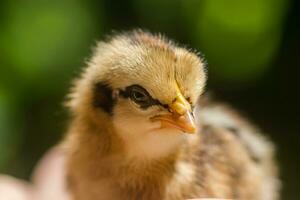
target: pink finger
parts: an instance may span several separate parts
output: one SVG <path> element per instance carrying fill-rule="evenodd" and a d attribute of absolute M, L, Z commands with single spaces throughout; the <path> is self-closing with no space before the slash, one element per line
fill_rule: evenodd
<path fill-rule="evenodd" d="M 57 148 L 53 148 L 47 153 L 37 166 L 35 171 L 32 177 L 33 185 L 35 193 L 35 199 L 42 200 L 70 200 L 69 196 L 66 189 L 65 176 L 65 154 L 61 149 Z"/>
<path fill-rule="evenodd" d="M 15 179 L 15 178 L 8 176 L 1 175 L 0 178 L 0 194 L 1 200 L 32 200 L 32 187 L 27 183 L 23 181 Z"/>

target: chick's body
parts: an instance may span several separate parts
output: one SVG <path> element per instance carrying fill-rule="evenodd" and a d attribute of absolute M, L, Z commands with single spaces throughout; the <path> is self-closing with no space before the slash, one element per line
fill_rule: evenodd
<path fill-rule="evenodd" d="M 70 96 L 69 106 L 73 115 L 68 134 L 63 144 L 68 154 L 68 162 L 67 166 L 69 189 L 75 200 L 97 200 L 118 199 L 161 200 L 179 200 L 191 198 L 227 198 L 252 200 L 272 200 L 278 198 L 279 183 L 277 179 L 276 167 L 273 161 L 273 145 L 262 136 L 246 121 L 229 108 L 223 105 L 210 102 L 202 94 L 206 79 L 202 59 L 193 53 L 172 43 L 164 38 L 139 31 L 131 32 L 113 37 L 109 42 L 100 43 L 96 50 L 94 55 L 81 77 L 77 80 Z M 189 135 L 185 132 L 196 132 Z"/>

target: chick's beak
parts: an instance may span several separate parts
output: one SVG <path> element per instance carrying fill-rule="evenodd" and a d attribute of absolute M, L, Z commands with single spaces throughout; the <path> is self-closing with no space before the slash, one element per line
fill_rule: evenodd
<path fill-rule="evenodd" d="M 172 103 L 169 106 L 171 113 L 172 114 L 160 115 L 156 116 L 152 118 L 152 120 L 161 122 L 161 128 L 176 128 L 184 132 L 189 133 L 195 133 L 196 129 L 195 120 L 192 114 L 191 106 L 183 96 L 179 93 Z"/>

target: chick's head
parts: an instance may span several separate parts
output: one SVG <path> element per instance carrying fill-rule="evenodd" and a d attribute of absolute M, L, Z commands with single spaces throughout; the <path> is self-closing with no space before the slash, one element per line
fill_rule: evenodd
<path fill-rule="evenodd" d="M 151 146 L 174 144 L 179 141 L 183 137 L 184 133 L 193 133 L 197 130 L 193 114 L 193 109 L 196 104 L 197 100 L 203 91 L 206 79 L 202 59 L 194 53 L 176 45 L 163 37 L 139 31 L 114 36 L 109 42 L 100 42 L 83 76 L 79 80 L 72 97 L 71 106 L 76 113 L 85 112 L 100 113 L 101 116 L 106 116 L 106 119 L 111 122 L 114 128 L 124 141 L 132 146 L 146 147 Z M 98 121 L 96 113 L 94 121 Z M 102 122 L 99 120 L 100 127 Z"/>

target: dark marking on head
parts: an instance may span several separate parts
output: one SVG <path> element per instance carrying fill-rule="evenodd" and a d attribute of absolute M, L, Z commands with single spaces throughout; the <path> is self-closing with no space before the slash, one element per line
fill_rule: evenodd
<path fill-rule="evenodd" d="M 250 153 L 250 156 L 251 160 L 258 164 L 261 163 L 261 159 L 257 156 L 253 154 Z"/>
<path fill-rule="evenodd" d="M 143 109 L 146 109 L 152 106 L 158 105 L 167 109 L 170 107 L 166 104 L 162 104 L 159 100 L 153 98 L 148 92 L 146 92 L 148 91 L 141 86 L 136 84 L 134 85 L 128 86 L 123 90 L 120 89 L 119 95 L 124 98 L 129 98 L 137 104 Z M 138 95 L 143 95 L 145 96 L 141 97 L 141 100 L 137 100 L 135 95 L 138 93 L 141 93 Z"/>
<path fill-rule="evenodd" d="M 236 127 L 230 126 L 229 126 L 225 127 L 225 128 L 232 133 L 237 136 L 239 136 L 239 131 Z"/>
<path fill-rule="evenodd" d="M 175 97 L 172 101 L 172 104 L 176 102 L 177 99 Z"/>
<path fill-rule="evenodd" d="M 112 91 L 111 87 L 107 84 L 103 82 L 99 82 L 94 85 L 94 93 L 93 106 L 101 109 L 107 113 L 112 114 L 113 107 L 115 103 L 115 102 L 112 96 Z"/>
<path fill-rule="evenodd" d="M 191 97 L 187 97 L 186 100 L 191 104 L 192 104 L 191 99 Z"/>
<path fill-rule="evenodd" d="M 192 101 L 191 98 L 192 97 L 187 97 L 186 99 L 190 105 L 191 106 L 191 110 L 194 111 L 195 107 L 195 106 Z"/>

